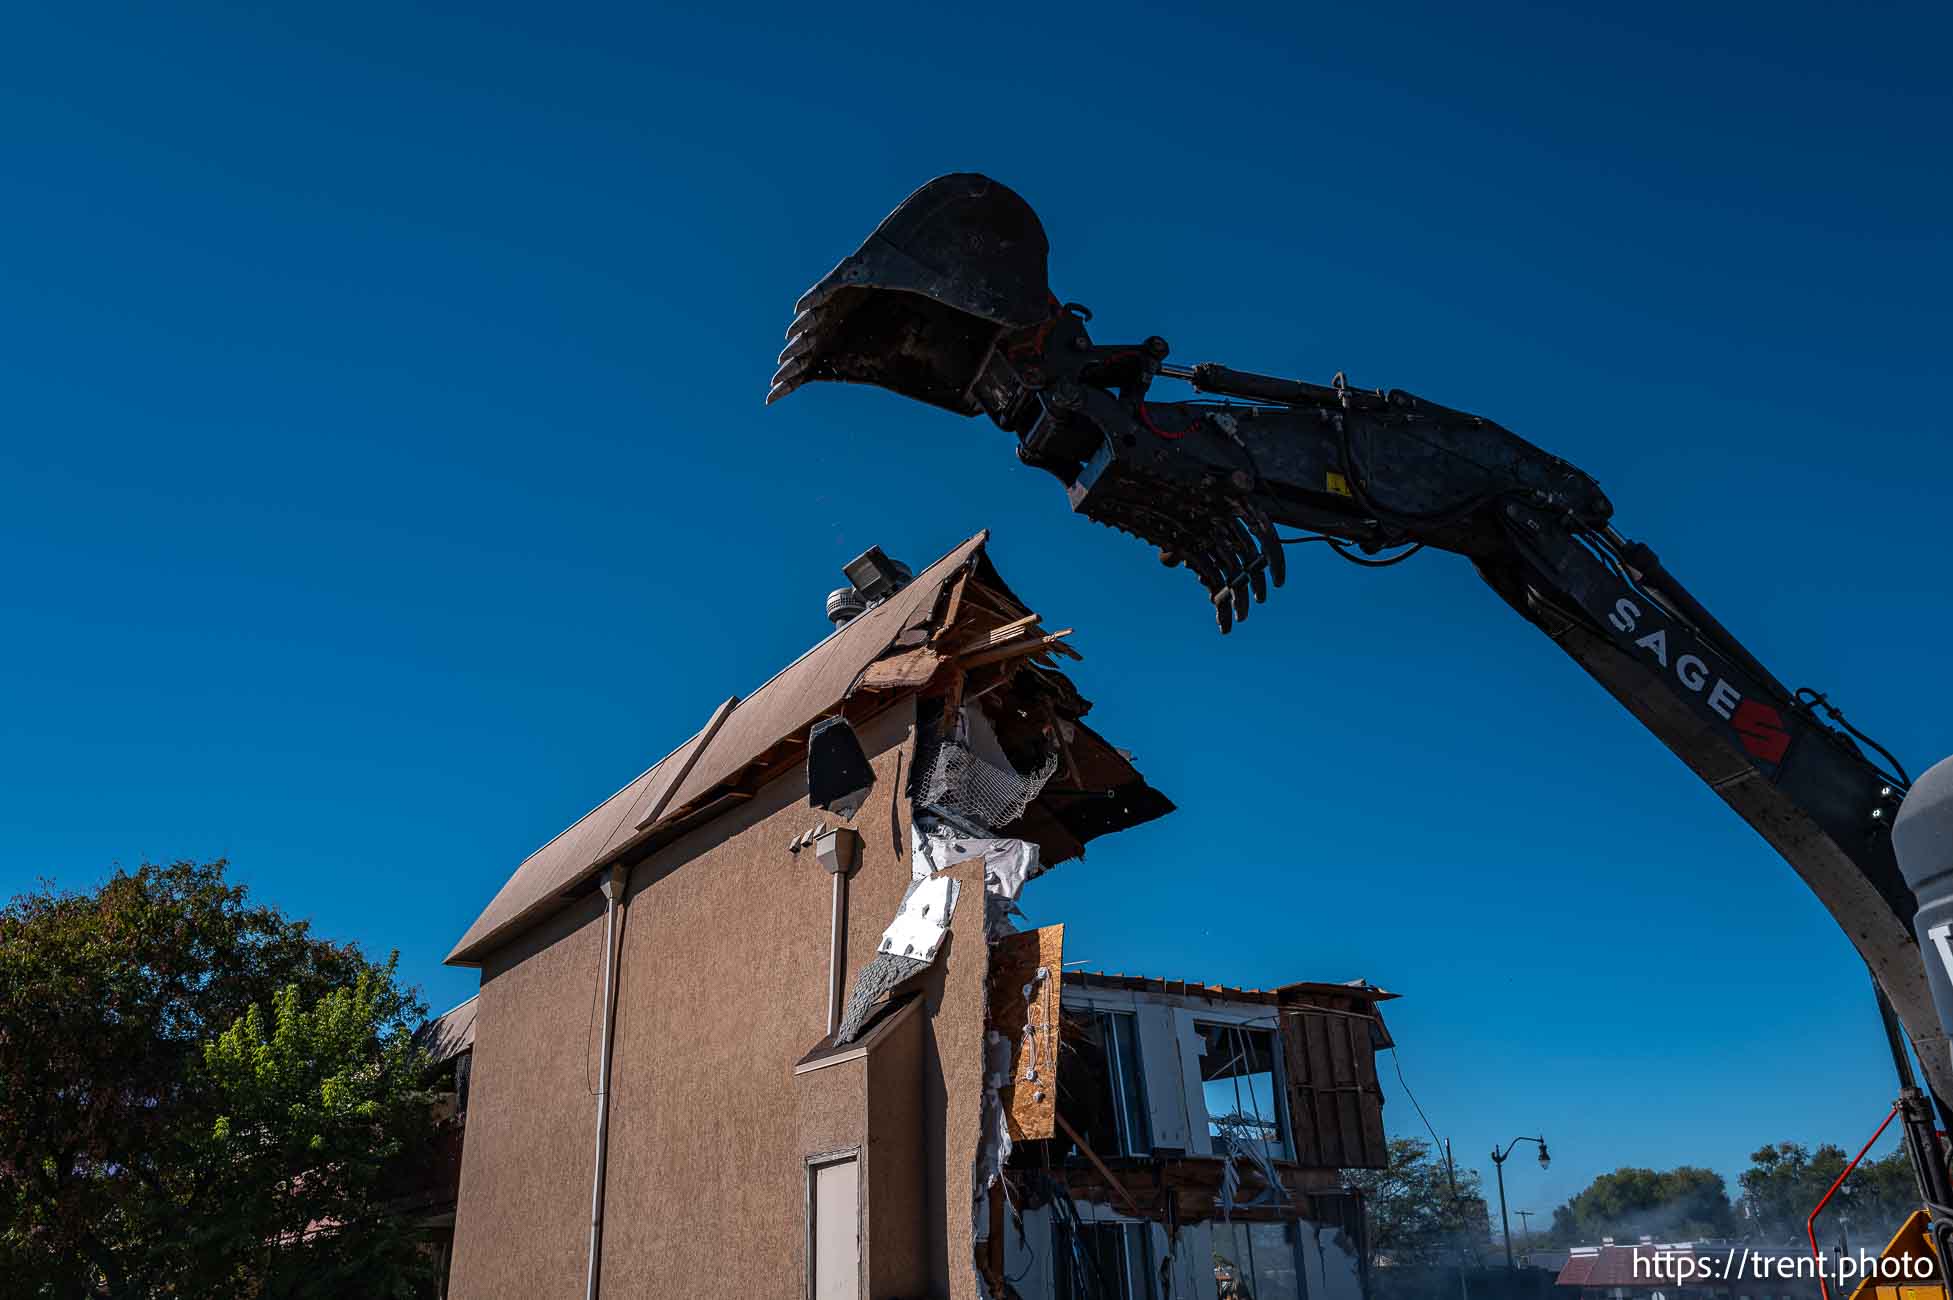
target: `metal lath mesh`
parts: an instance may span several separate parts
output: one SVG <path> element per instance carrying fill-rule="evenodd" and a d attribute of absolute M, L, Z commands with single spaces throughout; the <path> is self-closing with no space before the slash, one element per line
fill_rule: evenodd
<path fill-rule="evenodd" d="M 953 737 L 937 737 L 917 759 L 917 802 L 936 807 L 958 818 L 994 830 L 1016 820 L 1055 772 L 1060 758 L 1054 746 L 1032 773 L 1022 774 L 984 759 L 965 743 Z"/>
<path fill-rule="evenodd" d="M 860 1032 L 862 1026 L 887 993 L 928 966 L 928 961 L 893 953 L 879 953 L 859 973 L 839 1021 L 833 1040 L 836 1045 L 851 1043 Z"/>

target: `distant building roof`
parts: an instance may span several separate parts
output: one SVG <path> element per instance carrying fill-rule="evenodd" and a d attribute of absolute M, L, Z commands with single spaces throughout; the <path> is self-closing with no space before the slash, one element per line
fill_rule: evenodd
<path fill-rule="evenodd" d="M 1556 1278 L 1556 1286 L 1585 1286 L 1592 1275 L 1598 1260 L 1598 1252 L 1572 1252 L 1569 1256 Z"/>
<path fill-rule="evenodd" d="M 1693 1260 L 1695 1249 L 1691 1243 L 1667 1244 L 1645 1243 L 1625 1246 L 1605 1245 L 1588 1251 L 1585 1247 L 1575 1250 L 1556 1279 L 1556 1285 L 1607 1288 L 1677 1289 L 1675 1261 Z"/>
<path fill-rule="evenodd" d="M 473 1048 L 479 995 L 472 997 L 421 1027 L 415 1034 L 415 1040 L 438 1064 Z"/>
<path fill-rule="evenodd" d="M 1816 1284 L 1806 1276 L 1776 1277 L 1776 1261 L 1785 1254 L 1774 1248 L 1753 1248 L 1739 1242 L 1713 1241 L 1660 1242 L 1574 1247 L 1555 1280 L 1555 1286 L 1676 1292 L 1686 1289 L 1781 1295 L 1817 1293 Z M 1723 1277 L 1732 1260 L 1749 1261 L 1747 1285 L 1743 1276 Z M 1759 1278 L 1758 1256 L 1772 1261 L 1770 1279 Z M 1693 1262 L 1699 1254 L 1713 1273 L 1698 1273 Z M 1792 1254 L 1806 1266 L 1809 1259 Z"/>

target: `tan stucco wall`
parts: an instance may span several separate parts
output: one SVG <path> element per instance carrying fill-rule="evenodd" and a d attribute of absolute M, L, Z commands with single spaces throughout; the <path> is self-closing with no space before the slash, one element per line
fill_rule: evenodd
<path fill-rule="evenodd" d="M 587 1242 L 590 1180 L 594 1149 L 592 980 L 600 971 L 603 926 L 601 900 L 594 896 L 493 955 L 483 970 L 457 1211 L 450 1293 L 455 1297 L 580 1296 Z"/>
<path fill-rule="evenodd" d="M 988 951 L 984 937 L 983 863 L 980 859 L 948 869 L 961 883 L 962 897 L 953 916 L 951 932 L 929 974 L 929 1006 L 939 1008 L 924 1043 L 923 1100 L 925 1132 L 929 1133 L 927 1182 L 930 1196 L 930 1296 L 972 1300 L 978 1293 L 973 1251 L 973 1170 L 980 1139 L 983 1086 L 985 988 L 988 977 Z"/>
<path fill-rule="evenodd" d="M 662 850 L 633 874 L 622 944 L 605 1218 L 604 1293 L 612 1297 L 696 1294 L 732 1287 L 741 1294 L 799 1296 L 804 1286 L 804 1149 L 792 1065 L 825 1033 L 830 880 L 809 851 L 787 853 L 792 837 L 834 814 L 808 809 L 801 770 L 770 784 L 752 801 Z M 549 1300 L 582 1296 L 589 1205 L 597 1039 L 593 992 L 601 967 L 602 908 L 592 899 L 486 962 L 450 1292 L 458 1300 L 510 1295 Z M 966 869 L 963 902 L 928 987 L 920 1104 L 931 1147 L 928 1174 L 932 1292 L 972 1296 L 968 1192 L 981 1092 L 982 878 Z M 869 959 L 909 880 L 906 783 L 914 707 L 904 702 L 861 728 L 878 780 L 853 824 L 865 841 L 849 908 L 849 976 Z"/>

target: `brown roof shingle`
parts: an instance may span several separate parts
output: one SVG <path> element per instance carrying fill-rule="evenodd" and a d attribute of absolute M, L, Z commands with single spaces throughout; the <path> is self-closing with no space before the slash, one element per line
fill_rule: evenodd
<path fill-rule="evenodd" d="M 688 760 L 704 729 L 540 848 L 522 863 L 447 956 L 448 964 L 475 965 L 487 954 L 562 905 L 564 893 L 594 870 L 673 821 L 688 805 L 741 771 L 776 742 L 806 728 L 845 697 L 868 666 L 888 651 L 902 632 L 931 613 L 945 584 L 981 549 L 989 534 L 985 529 L 932 564 L 893 596 L 831 634 L 734 706 L 687 771 Z M 639 820 L 662 802 L 659 821 L 640 830 Z M 679 786 L 665 799 L 664 788 L 676 777 Z"/>

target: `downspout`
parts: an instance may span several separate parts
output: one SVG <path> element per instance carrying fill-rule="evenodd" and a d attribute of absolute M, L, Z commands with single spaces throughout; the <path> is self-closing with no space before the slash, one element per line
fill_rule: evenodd
<path fill-rule="evenodd" d="M 611 1068 L 620 950 L 617 921 L 623 906 L 629 871 L 622 863 L 613 865 L 600 886 L 606 902 L 605 917 L 605 957 L 599 1078 L 596 1100 L 596 1130 L 589 1248 L 585 1300 L 598 1300 L 607 1153 L 607 1134 Z"/>
<path fill-rule="evenodd" d="M 832 898 L 830 944 L 830 960 L 827 1032 L 830 1037 L 838 1030 L 844 994 L 844 985 L 847 962 L 846 953 L 848 887 L 848 876 L 844 871 L 832 874 Z"/>
<path fill-rule="evenodd" d="M 830 1039 L 837 1032 L 843 1013 L 847 964 L 847 935 L 848 881 L 859 863 L 862 840 L 858 831 L 844 827 L 824 832 L 815 841 L 817 861 L 832 875 L 832 894 L 829 965 L 827 1031 Z"/>
<path fill-rule="evenodd" d="M 599 1077 L 596 1101 L 596 1133 L 585 1300 L 598 1300 L 607 1161 L 607 1132 L 617 992 L 621 952 L 618 922 L 624 907 L 630 867 L 620 861 L 612 864 L 599 885 L 605 899 L 605 961 L 603 979 L 603 1013 Z M 740 700 L 734 695 L 719 705 L 637 828 L 641 833 L 657 823 L 715 735 Z"/>

